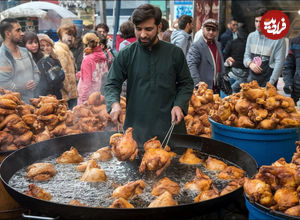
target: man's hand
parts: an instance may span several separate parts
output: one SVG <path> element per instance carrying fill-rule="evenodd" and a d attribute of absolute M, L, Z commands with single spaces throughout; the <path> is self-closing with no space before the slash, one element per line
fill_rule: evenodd
<path fill-rule="evenodd" d="M 112 122 L 116 124 L 121 123 L 121 108 L 120 103 L 116 102 L 112 104 L 112 109 L 110 113 L 110 115 Z"/>
<path fill-rule="evenodd" d="M 175 120 L 177 125 L 184 117 L 184 115 L 181 108 L 178 106 L 174 106 L 171 111 L 171 117 L 173 123 Z"/>
<path fill-rule="evenodd" d="M 233 65 L 235 61 L 232 57 L 228 57 L 226 60 L 226 63 L 230 66 L 232 66 Z"/>
<path fill-rule="evenodd" d="M 33 80 L 29 80 L 26 84 L 26 88 L 29 90 L 31 90 L 31 91 L 35 89 L 35 82 Z"/>
<path fill-rule="evenodd" d="M 256 64 L 252 62 L 251 62 L 249 66 L 249 67 L 253 72 L 257 74 L 261 74 L 262 73 L 262 69 Z"/>

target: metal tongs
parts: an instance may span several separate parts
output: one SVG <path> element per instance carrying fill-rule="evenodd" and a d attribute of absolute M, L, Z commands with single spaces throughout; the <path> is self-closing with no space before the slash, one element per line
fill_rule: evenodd
<path fill-rule="evenodd" d="M 176 123 L 176 121 L 175 121 L 171 123 L 171 126 L 168 131 L 161 145 L 161 147 L 165 149 L 165 147 L 166 147 L 168 143 L 172 133 L 175 125 Z"/>

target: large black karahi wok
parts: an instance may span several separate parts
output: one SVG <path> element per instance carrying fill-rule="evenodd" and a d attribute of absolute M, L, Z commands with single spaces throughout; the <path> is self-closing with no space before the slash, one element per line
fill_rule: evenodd
<path fill-rule="evenodd" d="M 101 146 L 107 146 L 112 132 L 96 132 L 90 133 L 60 137 L 52 139 L 28 146 L 13 153 L 6 158 L 2 163 L 0 169 L 1 181 L 10 195 L 22 206 L 49 216 L 55 217 L 59 216 L 63 219 L 153 219 L 176 219 L 180 218 L 184 219 L 188 217 L 198 216 L 213 210 L 223 207 L 236 198 L 240 198 L 242 194 L 242 187 L 226 195 L 213 199 L 201 202 L 168 207 L 156 208 L 113 209 L 111 208 L 99 208 L 75 206 L 46 201 L 31 197 L 17 191 L 8 185 L 10 178 L 19 170 L 30 165 L 35 162 L 53 155 L 60 154 L 67 150 L 73 145 L 80 152 L 89 152 L 96 151 Z M 171 138 L 169 144 L 174 152 L 178 154 L 183 154 L 186 148 L 193 148 L 199 150 L 204 153 L 224 159 L 235 164 L 245 170 L 247 176 L 252 177 L 257 171 L 257 165 L 255 160 L 247 153 L 231 145 L 211 139 L 187 135 L 178 135 L 174 134 Z M 136 164 L 136 170 L 139 164 Z"/>

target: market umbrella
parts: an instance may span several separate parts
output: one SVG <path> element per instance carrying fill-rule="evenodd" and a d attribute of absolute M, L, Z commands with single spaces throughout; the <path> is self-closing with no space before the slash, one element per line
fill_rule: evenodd
<path fill-rule="evenodd" d="M 10 18 L 27 17 L 33 17 L 44 18 L 47 14 L 47 12 L 43 10 L 34 8 L 26 8 L 12 7 L 14 8 L 10 8 L 0 13 L 0 20 L 2 20 L 6 18 Z"/>

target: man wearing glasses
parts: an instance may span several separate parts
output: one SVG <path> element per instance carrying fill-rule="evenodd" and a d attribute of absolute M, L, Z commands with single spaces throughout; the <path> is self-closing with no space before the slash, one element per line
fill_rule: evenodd
<path fill-rule="evenodd" d="M 224 67 L 222 64 L 224 63 L 223 56 L 221 52 L 221 45 L 216 39 L 218 32 L 218 22 L 214 19 L 209 18 L 203 22 L 203 33 L 199 40 L 193 43 L 191 47 L 187 56 L 187 61 L 194 83 L 195 88 L 199 82 L 205 82 L 208 86 L 209 89 L 213 89 L 215 93 L 219 93 L 219 88 L 218 90 L 216 80 L 218 74 L 224 73 Z"/>

